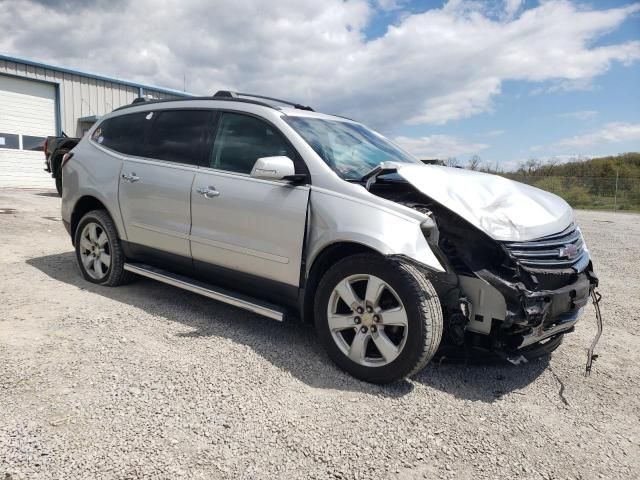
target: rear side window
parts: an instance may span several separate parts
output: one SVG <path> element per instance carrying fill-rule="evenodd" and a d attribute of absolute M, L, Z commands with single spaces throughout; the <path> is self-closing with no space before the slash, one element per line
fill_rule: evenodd
<path fill-rule="evenodd" d="M 141 155 L 142 145 L 144 141 L 145 129 L 149 122 L 146 117 L 151 116 L 150 112 L 140 112 L 111 118 L 104 121 L 97 128 L 92 135 L 92 140 L 101 145 L 121 153 L 129 155 Z"/>
<path fill-rule="evenodd" d="M 283 137 L 274 127 L 263 121 L 251 116 L 224 112 L 222 116 L 217 133 L 211 158 L 210 166 L 217 169 L 249 174 L 258 158 L 274 156 L 288 156 L 292 161 L 296 158 L 295 153 Z"/>
<path fill-rule="evenodd" d="M 168 110 L 159 112 L 155 112 L 158 116 L 151 128 L 143 156 L 145 157 L 174 162 L 195 165 L 201 164 L 211 129 L 211 111 L 201 110 Z"/>

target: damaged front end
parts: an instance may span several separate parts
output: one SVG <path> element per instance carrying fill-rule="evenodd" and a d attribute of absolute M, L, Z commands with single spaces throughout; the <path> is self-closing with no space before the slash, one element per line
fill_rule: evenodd
<path fill-rule="evenodd" d="M 598 284 L 580 229 L 572 223 L 562 231 L 531 240 L 508 241 L 495 239 L 456 213 L 406 182 L 380 179 L 367 185 L 371 193 L 422 212 L 429 215 L 436 227 L 424 233 L 447 271 L 431 279 L 439 294 L 445 316 L 444 355 L 448 349 L 472 348 L 494 353 L 515 364 L 553 351 L 561 342 L 564 335 L 571 332 Z M 591 348 L 589 355 L 588 371 L 593 353 Z"/>

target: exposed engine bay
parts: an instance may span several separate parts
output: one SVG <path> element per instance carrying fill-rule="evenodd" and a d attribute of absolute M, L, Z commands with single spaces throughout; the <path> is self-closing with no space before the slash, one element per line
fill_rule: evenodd
<path fill-rule="evenodd" d="M 469 347 L 495 353 L 515 364 L 554 350 L 561 343 L 563 335 L 572 331 L 584 307 L 590 299 L 598 283 L 580 230 L 572 223 L 561 232 L 528 241 L 506 241 L 496 240 L 457 214 L 423 193 L 396 175 L 387 177 L 383 176 L 367 183 L 370 193 L 419 211 L 434 220 L 425 224 L 423 230 L 430 245 L 446 269 L 445 273 L 430 273 L 429 277 L 438 291 L 445 320 L 444 350 Z"/>

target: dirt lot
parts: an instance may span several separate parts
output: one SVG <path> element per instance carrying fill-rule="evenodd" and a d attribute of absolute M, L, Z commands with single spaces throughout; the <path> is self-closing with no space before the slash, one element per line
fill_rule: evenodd
<path fill-rule="evenodd" d="M 640 215 L 577 212 L 601 279 L 605 330 L 592 377 L 582 377 L 587 346 L 595 330 L 592 307 L 553 357 L 518 367 L 503 365 L 430 365 L 414 380 L 386 387 L 364 384 L 337 370 L 320 349 L 310 328 L 278 323 L 147 279 L 114 289 L 92 286 L 80 278 L 68 238 L 58 217 L 60 200 L 48 192 L 0 190 L 0 477 L 6 480 L 20 478 L 375 478 L 505 478 L 640 479 L 640 378 L 639 371 Z"/>

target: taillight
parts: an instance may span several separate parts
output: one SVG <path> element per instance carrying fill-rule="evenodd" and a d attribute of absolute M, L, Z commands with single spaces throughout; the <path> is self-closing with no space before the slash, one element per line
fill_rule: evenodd
<path fill-rule="evenodd" d="M 47 151 L 48 143 L 48 139 L 49 138 L 45 139 L 43 146 L 43 150 L 45 157 L 46 160 L 47 156 Z"/>
<path fill-rule="evenodd" d="M 61 162 L 61 167 L 64 167 L 67 162 L 74 156 L 73 152 L 68 152 L 63 155 Z"/>

